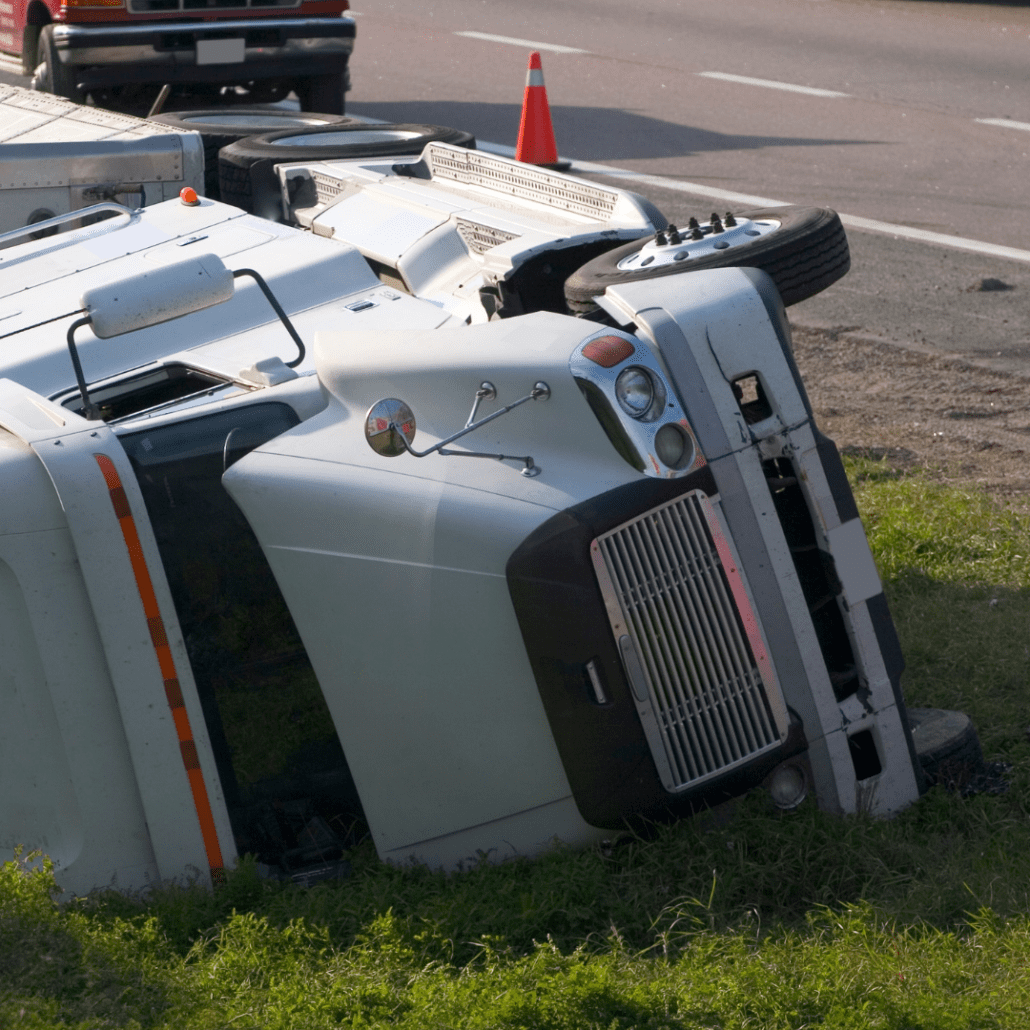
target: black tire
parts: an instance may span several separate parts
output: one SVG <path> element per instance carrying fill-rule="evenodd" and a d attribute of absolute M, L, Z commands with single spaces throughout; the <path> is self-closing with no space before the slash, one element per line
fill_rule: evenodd
<path fill-rule="evenodd" d="M 26 25 L 23 31 L 21 60 L 22 66 L 22 74 L 31 80 L 38 63 L 37 58 L 38 42 L 41 26 Z"/>
<path fill-rule="evenodd" d="M 416 155 L 430 142 L 443 142 L 471 148 L 475 148 L 475 138 L 470 133 L 444 127 L 415 124 L 382 124 L 353 123 L 325 129 L 289 130 L 262 134 L 243 139 L 223 148 L 219 160 L 219 188 L 222 201 L 274 220 L 280 220 L 283 214 L 278 184 L 273 170 L 276 164 Z"/>
<path fill-rule="evenodd" d="M 36 66 L 30 83 L 31 89 L 50 93 L 81 104 L 86 98 L 77 85 L 77 74 L 73 66 L 63 65 L 58 58 L 51 25 L 46 25 L 40 30 L 36 52 Z"/>
<path fill-rule="evenodd" d="M 609 286 L 720 267 L 748 267 L 761 269 L 771 276 L 778 288 L 785 307 L 797 303 L 820 292 L 846 274 L 850 266 L 847 238 L 839 217 L 833 210 L 816 208 L 782 208 L 747 212 L 736 216 L 739 222 L 746 218 L 755 221 L 773 219 L 780 222 L 779 228 L 721 251 L 698 256 L 680 263 L 628 270 L 619 270 L 619 263 L 642 248 L 651 238 L 646 238 L 613 249 L 588 262 L 569 277 L 565 285 L 566 302 L 573 313 L 586 314 L 597 308 L 594 300 Z M 685 239 L 683 246 L 689 248 L 690 241 Z"/>
<path fill-rule="evenodd" d="M 969 717 L 962 712 L 936 709 L 908 708 L 908 716 L 917 755 L 929 785 L 940 784 L 951 789 L 961 789 L 986 768 L 977 732 Z"/>
<path fill-rule="evenodd" d="M 334 73 L 332 74 L 310 76 L 294 83 L 294 91 L 298 98 L 302 111 L 328 112 L 343 115 L 345 110 L 345 93 L 349 84 L 349 76 L 345 73 Z"/>
<path fill-rule="evenodd" d="M 150 120 L 179 129 L 199 132 L 203 138 L 205 165 L 205 195 L 212 199 L 220 199 L 219 180 L 219 150 L 249 136 L 268 132 L 307 128 L 317 129 L 353 122 L 337 114 L 269 110 L 261 108 L 228 108 L 208 109 L 164 113 L 153 116 Z"/>

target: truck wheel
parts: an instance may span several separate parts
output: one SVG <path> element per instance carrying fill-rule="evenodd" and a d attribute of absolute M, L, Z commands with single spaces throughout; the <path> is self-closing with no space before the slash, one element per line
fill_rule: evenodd
<path fill-rule="evenodd" d="M 182 130 L 198 131 L 203 139 L 205 163 L 205 195 L 212 199 L 219 199 L 219 152 L 223 147 L 252 135 L 280 130 L 318 128 L 348 123 L 354 121 L 339 115 L 294 112 L 241 107 L 237 108 L 207 109 L 164 113 L 153 116 L 150 120 Z"/>
<path fill-rule="evenodd" d="M 379 124 L 353 123 L 333 127 L 278 131 L 242 139 L 224 148 L 219 156 L 219 188 L 222 201 L 274 220 L 282 218 L 281 194 L 274 170 L 276 164 L 416 155 L 430 142 L 443 142 L 470 148 L 475 148 L 475 138 L 470 133 L 445 127 L 416 124 Z"/>
<path fill-rule="evenodd" d="M 36 53 L 36 66 L 29 86 L 34 90 L 52 93 L 77 103 L 82 103 L 85 98 L 76 81 L 76 73 L 73 67 L 62 65 L 57 55 L 52 26 L 47 24 L 40 30 Z"/>
<path fill-rule="evenodd" d="M 294 87 L 302 111 L 323 112 L 343 115 L 345 110 L 345 93 L 348 83 L 347 74 L 334 73 L 325 75 L 310 76 L 295 82 Z"/>
<path fill-rule="evenodd" d="M 917 755 L 930 785 L 939 783 L 951 789 L 962 788 L 977 774 L 984 771 L 985 763 L 976 730 L 968 716 L 961 712 L 921 708 L 908 708 L 908 716 Z"/>
<path fill-rule="evenodd" d="M 571 312 L 582 315 L 596 309 L 595 299 L 609 286 L 721 267 L 749 267 L 762 269 L 773 278 L 787 307 L 814 295 L 845 275 L 851 265 L 847 240 L 840 218 L 833 210 L 816 208 L 785 208 L 754 211 L 711 221 L 676 230 L 674 226 L 656 235 L 611 249 L 582 266 L 565 281 L 565 298 Z"/>

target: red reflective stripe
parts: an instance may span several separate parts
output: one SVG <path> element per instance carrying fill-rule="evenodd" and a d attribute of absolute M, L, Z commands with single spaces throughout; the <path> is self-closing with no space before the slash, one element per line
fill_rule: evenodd
<path fill-rule="evenodd" d="M 108 456 L 96 454 L 96 459 L 108 487 L 113 507 L 123 535 L 154 649 L 164 680 L 164 688 L 178 736 L 183 763 L 187 773 L 209 865 L 212 870 L 221 869 L 224 865 L 207 790 L 200 770 L 196 747 L 183 701 L 174 661 L 133 516 L 115 466 Z"/>
<path fill-rule="evenodd" d="M 771 660 L 763 644 L 758 619 L 753 610 L 739 570 L 734 560 L 725 534 L 711 501 L 708 497 L 701 497 L 700 503 L 738 611 L 757 666 L 765 684 L 770 686 L 778 682 Z"/>

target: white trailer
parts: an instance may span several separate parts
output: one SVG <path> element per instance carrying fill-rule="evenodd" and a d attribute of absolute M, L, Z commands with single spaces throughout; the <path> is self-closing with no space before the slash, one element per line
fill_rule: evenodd
<path fill-rule="evenodd" d="M 187 186 L 204 193 L 204 158 L 202 136 L 138 118 L 77 104 L 64 98 L 0 83 L 0 233 L 45 222 L 66 213 L 107 201 L 138 208 L 174 198 Z M 72 221 L 51 225 L 40 225 L 36 232 L 41 236 L 73 227 Z"/>

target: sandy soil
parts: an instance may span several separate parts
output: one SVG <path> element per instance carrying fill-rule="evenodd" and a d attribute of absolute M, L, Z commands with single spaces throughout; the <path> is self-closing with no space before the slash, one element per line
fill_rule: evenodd
<path fill-rule="evenodd" d="M 862 453 L 885 458 L 898 467 L 923 469 L 936 478 L 960 485 L 978 484 L 999 499 L 1020 510 L 1030 511 L 1030 379 L 933 353 L 929 348 L 905 346 L 851 333 L 794 326 L 793 332 L 795 356 L 810 395 L 818 425 L 846 453 Z"/>

